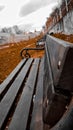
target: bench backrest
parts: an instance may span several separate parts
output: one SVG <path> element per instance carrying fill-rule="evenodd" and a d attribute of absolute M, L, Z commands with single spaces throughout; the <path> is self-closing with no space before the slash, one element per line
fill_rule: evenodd
<path fill-rule="evenodd" d="M 72 44 L 59 39 L 53 37 L 48 35 L 47 37 L 46 44 L 46 48 L 47 54 L 50 60 L 51 69 L 52 71 L 52 75 L 54 86 L 59 87 L 60 87 L 66 90 L 73 91 L 73 59 L 72 61 L 73 57 L 73 46 Z"/>
<path fill-rule="evenodd" d="M 46 41 L 45 48 L 45 52 L 44 69 L 44 77 L 43 86 L 44 92 L 43 90 L 44 96 L 43 101 L 44 105 L 43 106 L 44 118 L 43 118 L 45 123 L 49 124 L 51 127 L 55 125 L 60 119 L 64 113 L 66 108 L 66 105 L 70 102 L 71 96 L 71 94 L 73 90 L 73 58 L 73 45 L 62 40 L 58 39 L 55 38 L 48 35 Z"/>

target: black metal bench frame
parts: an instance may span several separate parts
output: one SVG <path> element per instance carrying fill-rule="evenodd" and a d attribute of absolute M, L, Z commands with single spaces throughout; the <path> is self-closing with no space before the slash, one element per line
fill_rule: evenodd
<path fill-rule="evenodd" d="M 40 47 L 38 48 L 23 48 L 20 53 L 20 56 L 23 58 L 30 58 L 31 57 L 29 53 L 27 52 L 30 50 L 38 50 L 36 51 L 40 50 L 44 50 L 44 47 Z M 24 53 L 25 51 L 25 55 Z"/>

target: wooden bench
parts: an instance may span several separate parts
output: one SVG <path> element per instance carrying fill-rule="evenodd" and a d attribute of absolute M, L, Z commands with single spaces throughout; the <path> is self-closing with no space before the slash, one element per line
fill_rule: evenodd
<path fill-rule="evenodd" d="M 26 129 L 34 130 L 38 130 L 38 129 L 42 130 L 43 128 L 42 110 L 43 98 L 43 59 L 36 58 L 36 59 L 31 58 L 29 59 L 23 59 L 19 64 L 12 72 L 7 78 L 0 86 L 0 130 L 6 129 L 11 130 L 28 130 Z"/>
<path fill-rule="evenodd" d="M 73 95 L 72 97 L 73 91 L 73 45 L 64 41 L 55 38 L 48 35 L 46 40 L 45 49 L 45 54 L 43 58 L 38 58 L 32 59 L 34 58 L 23 59 L 19 64 L 6 79 L 0 86 L 0 130 L 50 130 L 73 130 L 73 102 Z M 69 111 L 66 113 L 68 107 L 69 107 Z"/>

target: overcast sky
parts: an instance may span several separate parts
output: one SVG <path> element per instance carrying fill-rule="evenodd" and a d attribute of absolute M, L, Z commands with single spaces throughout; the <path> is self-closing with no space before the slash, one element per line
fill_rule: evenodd
<path fill-rule="evenodd" d="M 39 30 L 44 25 L 46 21 L 46 17 L 50 17 L 49 16 L 52 11 L 54 7 L 58 6 L 58 1 L 61 1 L 59 0 L 0 0 L 0 27 L 10 26 L 17 25 L 26 25 L 26 27 L 32 29 L 30 28 L 34 29 L 35 29 L 35 28 Z"/>

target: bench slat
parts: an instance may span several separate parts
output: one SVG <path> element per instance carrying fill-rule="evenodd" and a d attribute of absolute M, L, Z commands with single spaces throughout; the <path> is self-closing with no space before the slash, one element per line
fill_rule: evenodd
<path fill-rule="evenodd" d="M 13 103 L 14 103 L 14 101 L 20 89 L 23 82 L 30 67 L 33 60 L 34 59 L 29 59 L 26 63 L 25 65 L 20 72 L 13 83 L 8 91 L 2 100 L 0 104 L 0 129 L 1 129 L 4 123 L 7 118 L 8 115 Z"/>
<path fill-rule="evenodd" d="M 1 98 L 3 93 L 8 87 L 9 89 L 9 85 L 13 80 L 20 70 L 24 64 L 26 60 L 27 59 L 25 59 L 21 61 L 17 66 L 10 74 L 4 81 L 0 86 L 0 100 Z"/>
<path fill-rule="evenodd" d="M 26 130 L 28 118 L 31 104 L 32 99 L 34 90 L 35 89 L 35 85 L 37 76 L 39 63 L 39 59 L 36 59 L 33 64 L 28 78 L 26 84 L 24 88 L 19 102 L 16 109 L 13 117 L 8 130 L 19 130 L 17 129 L 22 130 Z"/>
<path fill-rule="evenodd" d="M 43 74 L 44 65 L 43 67 L 44 62 L 43 64 L 44 60 L 44 57 L 41 62 L 39 70 L 38 81 L 35 95 L 34 104 L 32 116 L 30 128 L 30 130 L 43 130 L 43 119 L 42 114 L 43 116 L 42 112 L 43 114 L 43 105 L 42 107 L 43 103 L 43 76 L 44 72 Z"/>

